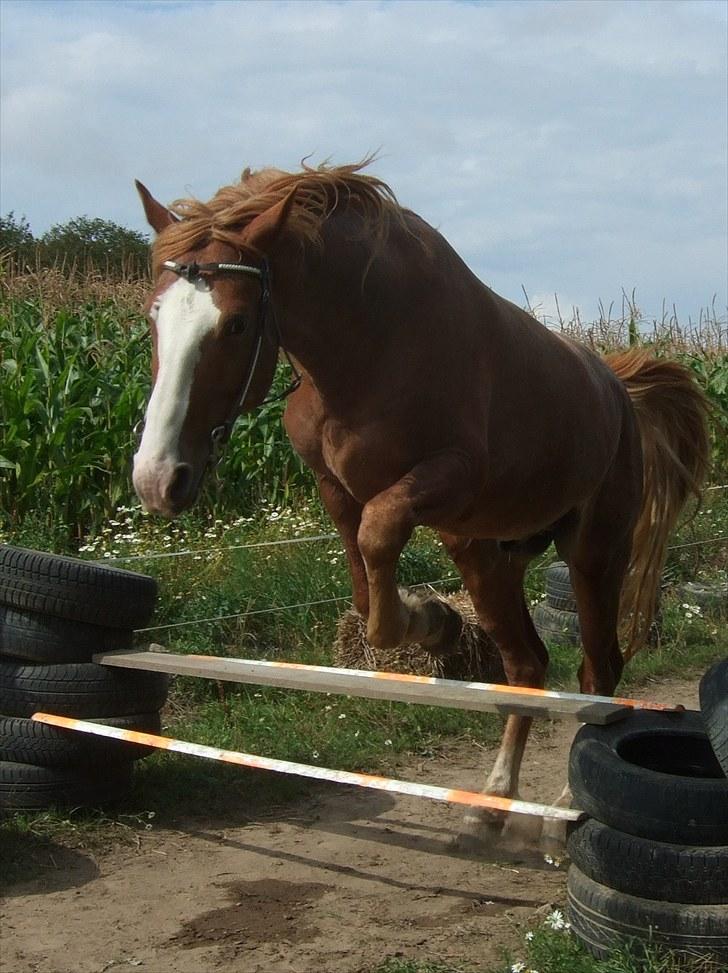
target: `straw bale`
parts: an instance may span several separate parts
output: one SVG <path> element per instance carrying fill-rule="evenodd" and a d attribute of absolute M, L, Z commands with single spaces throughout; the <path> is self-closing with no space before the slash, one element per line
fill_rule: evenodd
<path fill-rule="evenodd" d="M 374 650 L 366 640 L 366 620 L 352 608 L 341 614 L 334 643 L 334 665 L 344 668 L 386 671 L 453 679 L 502 683 L 506 681 L 500 654 L 494 642 L 480 627 L 471 601 L 466 592 L 462 591 L 442 598 L 446 603 L 461 615 L 463 623 L 458 645 L 445 655 L 434 655 L 417 643 L 402 645 L 392 649 Z"/>

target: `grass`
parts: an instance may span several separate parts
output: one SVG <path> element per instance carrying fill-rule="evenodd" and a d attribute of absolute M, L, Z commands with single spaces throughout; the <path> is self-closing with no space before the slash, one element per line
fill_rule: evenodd
<path fill-rule="evenodd" d="M 569 924 L 560 910 L 554 910 L 540 926 L 535 926 L 526 933 L 522 949 L 516 954 L 505 954 L 502 962 L 496 965 L 453 964 L 436 960 L 421 960 L 396 956 L 389 957 L 365 973 L 726 973 L 718 962 L 707 957 L 688 957 L 669 951 L 642 944 L 638 950 L 623 948 L 615 950 L 607 959 L 599 960 L 586 951 L 569 933 Z"/>
<path fill-rule="evenodd" d="M 105 560 L 135 552 L 134 568 L 152 570 L 162 585 L 156 625 L 181 626 L 144 633 L 143 640 L 158 639 L 170 650 L 330 664 L 337 618 L 348 602 L 348 577 L 338 541 L 325 540 L 275 547 L 238 547 L 297 537 L 327 535 L 330 528 L 316 503 L 290 510 L 269 509 L 264 523 L 243 517 L 229 525 L 218 522 L 163 525 L 124 509 L 96 537 L 90 538 L 83 554 Z M 296 761 L 356 770 L 390 772 L 405 754 L 435 755 L 446 741 L 459 740 L 475 746 L 496 742 L 502 721 L 496 715 L 211 682 L 206 680 L 177 678 L 165 712 L 165 732 L 184 739 Z M 155 825 L 179 816 L 220 812 L 264 789 L 268 800 L 279 801 L 304 792 L 311 785 L 267 774 L 251 788 L 249 773 L 162 753 L 143 762 L 138 773 L 138 787 L 129 812 L 153 812 Z M 667 594 L 664 599 L 660 642 L 630 661 L 621 689 L 634 693 L 658 679 L 678 673 L 697 674 L 722 655 L 726 626 Z M 423 530 L 414 539 L 401 566 L 401 582 L 411 584 L 452 576 L 438 540 Z M 552 646 L 549 686 L 575 690 L 580 653 L 575 649 Z M 728 496 L 722 496 L 688 528 L 691 536 L 719 529 L 728 519 Z M 676 580 L 696 571 L 694 548 L 677 548 L 670 557 L 669 574 Z M 701 577 L 718 577 L 726 545 L 717 545 L 698 562 Z M 531 601 L 542 598 L 544 573 L 536 569 L 528 580 Z M 187 556 L 145 560 L 150 553 L 205 551 Z M 193 620 L 242 612 L 261 612 L 199 624 Z M 324 602 L 314 606 L 267 611 L 308 601 Z"/>
<path fill-rule="evenodd" d="M 293 508 L 263 507 L 262 519 L 241 517 L 231 521 L 189 519 L 165 525 L 142 515 L 137 508 L 122 508 L 98 533 L 87 538 L 82 555 L 152 573 L 159 579 L 161 595 L 153 630 L 140 634 L 140 642 L 159 641 L 172 651 L 274 659 L 330 665 L 337 619 L 349 602 L 349 579 L 339 541 L 328 539 L 332 527 L 313 500 Z M 493 715 L 381 702 L 177 678 L 165 714 L 165 731 L 184 739 L 296 761 L 357 770 L 388 771 L 402 754 L 434 754 L 445 740 L 458 739 L 481 745 L 496 740 L 501 720 Z M 655 680 L 678 672 L 700 673 L 722 654 L 725 626 L 667 593 L 663 601 L 663 617 L 659 642 L 630 661 L 621 689 L 634 692 Z M 220 780 L 228 787 L 235 773 L 197 765 L 194 771 L 177 770 L 191 765 L 165 755 L 148 759 L 138 774 L 145 794 L 138 806 L 164 817 L 166 807 L 175 813 L 205 811 Z M 676 535 L 675 545 L 702 543 L 672 550 L 666 574 L 672 582 L 686 578 L 720 578 L 727 544 L 702 544 L 728 529 L 728 490 L 711 493 L 711 501 Z M 454 571 L 435 535 L 422 529 L 408 546 L 400 566 L 400 582 L 411 585 L 453 577 Z M 549 686 L 575 690 L 580 651 L 552 645 Z M 543 598 L 544 570 L 537 565 L 528 578 L 528 594 L 532 604 Z M 198 786 L 187 790 L 174 784 L 175 777 L 194 772 Z M 323 539 L 287 545 L 276 542 L 314 536 Z M 37 536 L 20 537 L 13 540 L 39 547 Z M 440 590 L 456 587 L 449 581 Z"/>

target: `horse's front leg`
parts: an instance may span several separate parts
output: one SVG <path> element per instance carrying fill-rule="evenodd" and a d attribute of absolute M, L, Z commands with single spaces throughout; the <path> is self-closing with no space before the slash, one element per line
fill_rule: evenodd
<path fill-rule="evenodd" d="M 496 642 L 501 654 L 508 683 L 513 686 L 543 688 L 548 659 L 547 652 L 533 625 L 523 594 L 523 578 L 531 556 L 502 552 L 496 542 L 485 540 L 466 541 L 442 532 L 441 537 L 462 576 L 483 630 Z M 520 769 L 532 719 L 518 714 L 510 714 L 507 718 L 501 745 L 484 789 L 488 794 L 509 798 L 517 797 Z M 463 832 L 456 843 L 464 850 L 490 843 L 498 837 L 508 815 L 501 812 L 472 808 L 466 813 Z M 536 837 L 531 831 L 529 825 L 517 814 L 509 823 L 510 837 L 518 841 L 532 844 Z"/>
<path fill-rule="evenodd" d="M 388 649 L 403 643 L 417 642 L 434 650 L 446 650 L 455 644 L 461 629 L 461 617 L 441 600 L 422 600 L 398 589 L 396 578 L 397 562 L 415 527 L 420 524 L 435 525 L 440 520 L 453 520 L 472 499 L 470 467 L 461 454 L 443 453 L 420 463 L 398 482 L 364 505 L 358 533 L 358 545 L 365 565 L 369 589 L 368 641 L 373 648 Z"/>
<path fill-rule="evenodd" d="M 346 553 L 352 585 L 352 597 L 355 608 L 363 617 L 367 617 L 369 610 L 369 594 L 367 576 L 357 539 L 362 513 L 362 505 L 352 497 L 331 473 L 319 473 L 318 482 L 320 496 L 340 535 Z"/>

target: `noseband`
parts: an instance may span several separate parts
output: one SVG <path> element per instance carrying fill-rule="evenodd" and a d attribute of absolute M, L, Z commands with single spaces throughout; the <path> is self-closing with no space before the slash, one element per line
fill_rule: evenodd
<path fill-rule="evenodd" d="M 301 385 L 301 376 L 282 343 L 280 331 L 271 298 L 271 276 L 268 262 L 264 259 L 259 267 L 241 263 L 194 263 L 184 264 L 173 261 L 166 261 L 161 265 L 166 269 L 191 282 L 201 279 L 205 276 L 220 273 L 242 273 L 257 277 L 260 282 L 260 298 L 256 317 L 254 337 L 254 349 L 247 368 L 242 391 L 237 404 L 228 420 L 212 429 L 210 462 L 216 466 L 220 461 L 223 448 L 230 438 L 235 423 L 242 412 L 243 404 L 248 394 L 258 362 L 266 326 L 270 319 L 275 340 L 283 352 L 294 374 L 294 379 L 284 391 L 265 400 L 262 404 L 267 404 L 285 398 L 296 390 Z"/>

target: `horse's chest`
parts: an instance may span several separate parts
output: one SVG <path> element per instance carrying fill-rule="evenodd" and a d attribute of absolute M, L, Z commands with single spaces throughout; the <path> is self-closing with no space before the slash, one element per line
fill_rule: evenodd
<path fill-rule="evenodd" d="M 345 426 L 338 422 L 326 422 L 322 432 L 321 451 L 326 466 L 336 478 L 355 499 L 363 504 L 393 484 L 410 468 L 403 449 L 397 447 L 395 437 L 391 436 L 384 439 L 371 429 L 358 429 Z"/>

